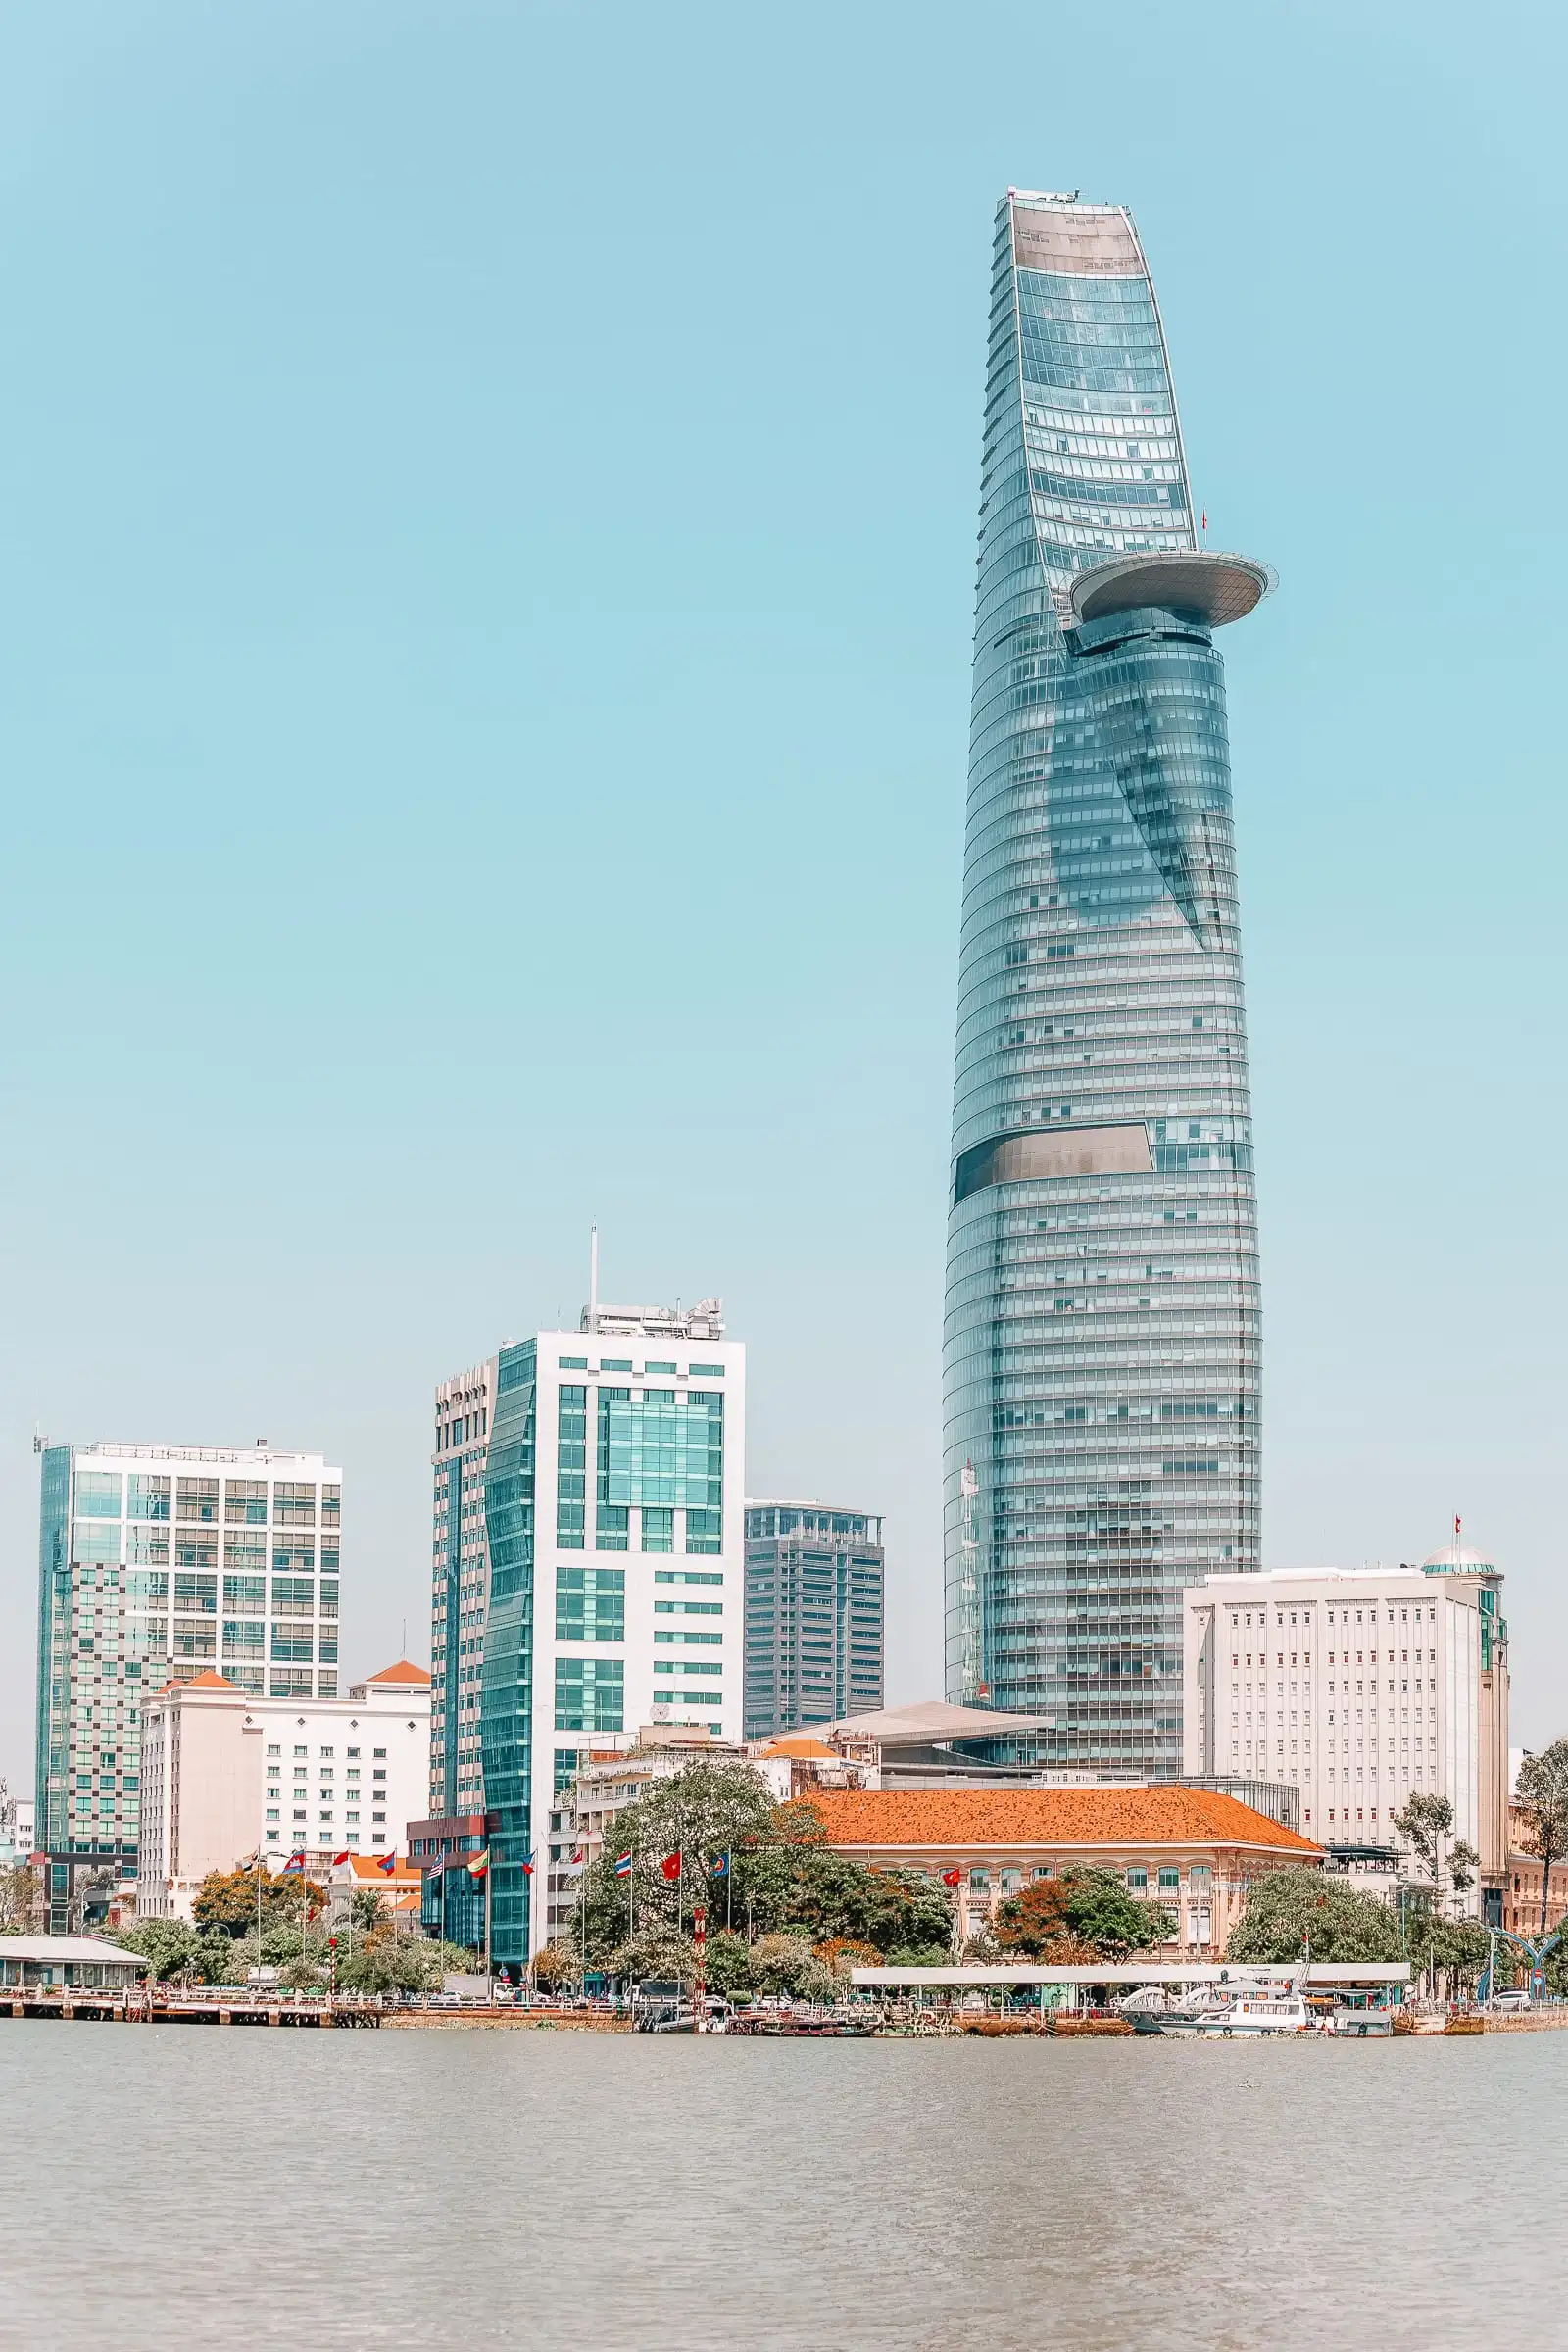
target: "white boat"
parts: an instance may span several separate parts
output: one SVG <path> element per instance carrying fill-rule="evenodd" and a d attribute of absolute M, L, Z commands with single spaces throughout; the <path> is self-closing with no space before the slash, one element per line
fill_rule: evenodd
<path fill-rule="evenodd" d="M 1308 2031 L 1309 2019 L 1304 1997 L 1298 1988 L 1241 1990 L 1197 2012 L 1188 2031 L 1200 2037 L 1239 2037 L 1271 2034 L 1303 2034 Z"/>

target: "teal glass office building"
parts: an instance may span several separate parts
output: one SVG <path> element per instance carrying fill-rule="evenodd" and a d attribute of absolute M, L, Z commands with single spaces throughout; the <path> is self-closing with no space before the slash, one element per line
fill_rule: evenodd
<path fill-rule="evenodd" d="M 1259 1539 L 1259 1294 L 1250 1112 L 1224 684 L 1214 632 L 1250 612 L 1272 583 L 1265 566 L 1200 545 L 1159 310 L 1133 220 L 1124 208 L 1010 191 L 997 211 L 986 397 L 945 1337 L 946 1675 L 950 1698 L 1036 1716 L 1040 1732 L 1005 1751 L 1046 1765 L 1172 1775 L 1181 1768 L 1182 1590 L 1211 1572 L 1256 1570 Z"/>

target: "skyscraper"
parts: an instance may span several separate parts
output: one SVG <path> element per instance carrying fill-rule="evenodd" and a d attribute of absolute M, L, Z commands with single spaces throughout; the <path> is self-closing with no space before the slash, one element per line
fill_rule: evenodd
<path fill-rule="evenodd" d="M 493 1958 L 518 1968 L 571 1918 L 579 1870 L 561 1799 L 590 1756 L 633 1749 L 644 1725 L 697 1725 L 732 1742 L 741 1733 L 745 1348 L 725 1341 L 719 1300 L 707 1298 L 689 1310 L 601 1305 L 595 1296 L 577 1332 L 540 1331 L 438 1390 L 434 1488 L 430 1818 L 410 1823 L 410 1852 L 425 1871 L 424 1921 L 462 1941 L 482 1934 L 483 1905 L 463 1857 L 487 1848 Z"/>
<path fill-rule="evenodd" d="M 764 1739 L 848 1715 L 880 1710 L 884 1702 L 884 1555 L 881 1516 L 807 1502 L 752 1501 L 746 1505 L 746 1557 L 744 1728 L 746 1739 Z"/>
<path fill-rule="evenodd" d="M 318 1456 L 270 1450 L 264 1441 L 247 1451 L 126 1445 L 44 1446 L 41 1466 L 36 1756 L 38 1842 L 51 1855 L 51 1917 L 64 1912 L 78 1872 L 133 1874 L 139 1836 L 141 1714 L 150 1691 L 218 1669 L 240 1690 L 280 1699 L 337 1695 L 341 1471 Z"/>
<path fill-rule="evenodd" d="M 1272 583 L 1265 566 L 1200 546 L 1159 311 L 1135 226 L 1126 209 L 1010 191 L 997 211 L 986 397 L 945 1342 L 946 1678 L 951 1698 L 1038 1715 L 1042 1733 L 1020 1749 L 1044 1763 L 1176 1772 L 1181 1754 L 1182 1590 L 1211 1572 L 1258 1566 L 1259 1309 L 1250 1120 L 1223 677 L 1213 630 L 1248 613 Z"/>

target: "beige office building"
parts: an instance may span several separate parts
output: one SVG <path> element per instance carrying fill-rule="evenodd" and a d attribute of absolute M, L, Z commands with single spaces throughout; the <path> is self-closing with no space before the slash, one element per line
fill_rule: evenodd
<path fill-rule="evenodd" d="M 1211 1577 L 1184 1593 L 1184 1771 L 1193 1778 L 1267 1778 L 1300 1789 L 1302 1831 L 1328 1847 L 1398 1847 L 1394 1818 L 1417 1791 L 1446 1794 L 1454 1810 L 1453 1839 L 1467 1839 L 1481 1854 L 1480 1882 L 1451 1907 L 1480 1916 L 1485 1888 L 1500 1889 L 1507 1869 L 1508 1632 L 1499 1610 L 1500 1572 L 1478 1553 L 1448 1549 L 1416 1568 L 1310 1569 Z"/>
<path fill-rule="evenodd" d="M 312 1875 L 325 1875 L 337 1854 L 390 1855 L 405 1846 L 408 1821 L 423 1812 L 428 1755 L 430 1681 L 426 1670 L 403 1660 L 335 1699 L 279 1703 L 259 1699 L 212 1671 L 163 1689 L 146 1708 L 143 1730 L 138 1915 L 191 1918 L 194 1895 L 209 1872 L 231 1870 L 259 1853 L 273 1870 L 301 1852 Z"/>

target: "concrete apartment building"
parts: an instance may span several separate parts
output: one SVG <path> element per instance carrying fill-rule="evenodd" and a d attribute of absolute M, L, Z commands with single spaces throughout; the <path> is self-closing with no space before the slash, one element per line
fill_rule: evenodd
<path fill-rule="evenodd" d="M 1446 1795 L 1454 1809 L 1453 1838 L 1468 1840 L 1482 1856 L 1479 1883 L 1455 1904 L 1465 1914 L 1499 1919 L 1508 1864 L 1508 1630 L 1500 1612 L 1501 1573 L 1479 1553 L 1448 1547 L 1417 1568 L 1310 1569 L 1210 1577 L 1184 1594 L 1185 1771 L 1193 1778 L 1254 1773 L 1300 1788 L 1302 1830 L 1339 1852 L 1401 1848 L 1393 1818 L 1417 1791 Z"/>
<path fill-rule="evenodd" d="M 190 1919 L 193 1896 L 208 1872 L 231 1870 L 257 1852 L 274 1869 L 301 1851 L 312 1875 L 325 1875 L 338 1852 L 369 1856 L 398 1852 L 425 1795 L 429 1734 L 429 1678 L 423 1669 L 403 1660 L 337 1698 L 281 1702 L 257 1698 L 212 1671 L 160 1690 L 145 1711 L 138 1878 L 138 1914 Z"/>
<path fill-rule="evenodd" d="M 880 1515 L 809 1501 L 748 1500 L 745 1517 L 745 1630 L 744 1729 L 747 1740 L 765 1739 L 882 1706 L 884 1694 L 885 1558 Z"/>

